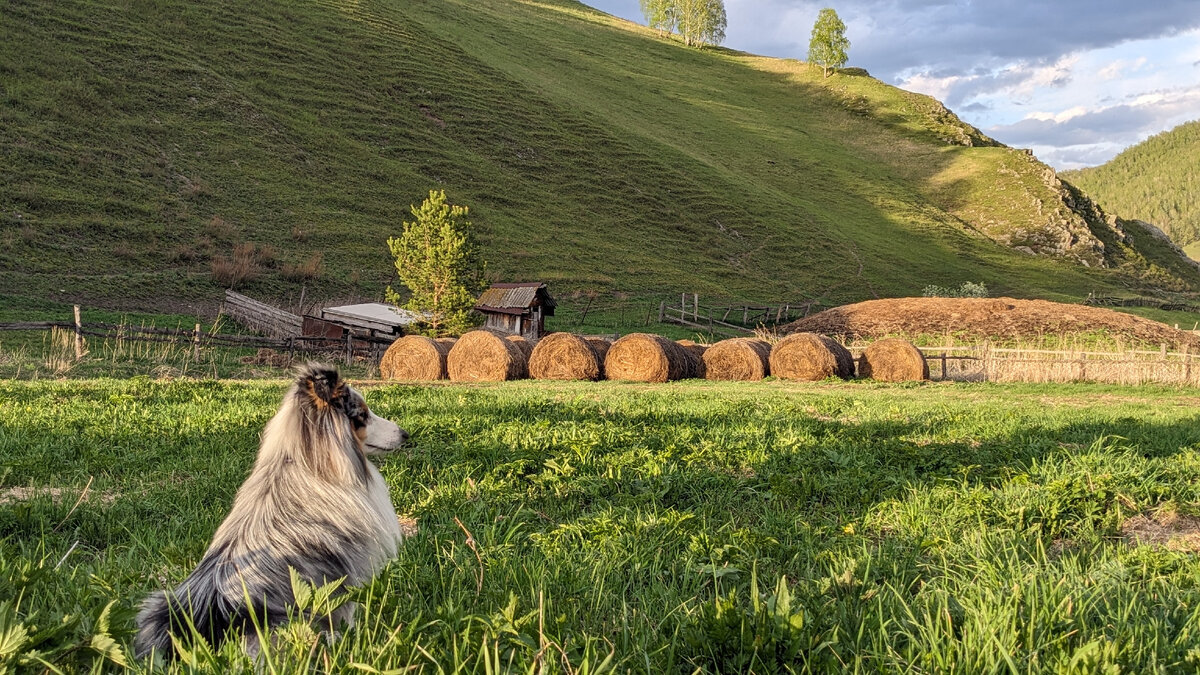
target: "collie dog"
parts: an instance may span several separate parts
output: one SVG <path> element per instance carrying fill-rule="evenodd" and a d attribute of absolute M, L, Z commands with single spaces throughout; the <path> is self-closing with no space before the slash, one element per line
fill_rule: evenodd
<path fill-rule="evenodd" d="M 403 536 L 384 479 L 366 456 L 395 449 L 407 441 L 408 432 L 370 412 L 362 396 L 341 379 L 336 369 L 311 363 L 302 368 L 278 410 L 263 431 L 256 463 L 196 569 L 175 590 L 154 592 L 144 601 L 137 619 L 136 653 L 140 659 L 155 651 L 169 659 L 173 657 L 172 635 L 186 645 L 194 630 L 216 648 L 232 628 L 245 636 L 247 650 L 256 654 L 259 646 L 255 623 L 265 631 L 286 621 L 293 598 L 290 567 L 306 582 L 321 585 L 340 579 L 353 586 L 367 581 L 395 554 Z M 350 624 L 354 608 L 348 603 L 335 610 L 330 622 Z"/>

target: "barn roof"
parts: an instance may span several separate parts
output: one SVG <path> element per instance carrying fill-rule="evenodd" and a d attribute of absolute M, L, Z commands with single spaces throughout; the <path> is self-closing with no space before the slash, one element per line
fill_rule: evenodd
<path fill-rule="evenodd" d="M 533 307 L 542 306 L 546 315 L 553 315 L 556 302 L 549 293 L 544 282 L 526 282 L 524 283 L 496 283 L 482 293 L 476 303 L 475 310 L 486 313 L 524 314 L 530 312 Z"/>

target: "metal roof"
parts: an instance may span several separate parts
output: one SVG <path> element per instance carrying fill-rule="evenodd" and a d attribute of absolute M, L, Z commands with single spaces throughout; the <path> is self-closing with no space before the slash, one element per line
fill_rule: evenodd
<path fill-rule="evenodd" d="M 351 305 L 325 308 L 321 310 L 321 319 L 375 328 L 407 326 L 421 320 L 420 316 L 410 311 L 398 308 L 392 305 L 383 303 L 364 303 Z"/>
<path fill-rule="evenodd" d="M 540 282 L 529 282 L 527 283 L 496 283 L 482 293 L 476 303 L 475 309 L 480 311 L 516 314 L 524 313 L 534 306 L 539 304 L 545 308 L 548 315 L 552 315 L 556 302 L 549 294 L 544 283 Z"/>

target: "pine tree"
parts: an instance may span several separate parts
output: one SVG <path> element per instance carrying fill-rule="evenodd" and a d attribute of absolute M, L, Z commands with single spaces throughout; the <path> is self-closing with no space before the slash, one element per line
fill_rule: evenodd
<path fill-rule="evenodd" d="M 820 12 L 812 30 L 809 49 L 809 61 L 822 65 L 824 77 L 829 77 L 831 69 L 844 66 L 848 59 L 847 52 L 850 46 L 850 42 L 845 36 L 845 25 L 832 8 L 824 8 Z"/>
<path fill-rule="evenodd" d="M 467 219 L 468 207 L 447 204 L 445 191 L 430 191 L 429 196 L 420 206 L 409 206 L 415 222 L 404 222 L 401 236 L 387 239 L 400 281 L 411 293 L 403 308 L 426 316 L 430 334 L 437 335 L 462 332 L 471 327 L 470 313 L 477 295 L 485 286 L 484 275 L 485 265 L 474 240 L 472 224 Z M 386 292 L 386 301 L 400 306 L 401 296 L 389 286 Z"/>

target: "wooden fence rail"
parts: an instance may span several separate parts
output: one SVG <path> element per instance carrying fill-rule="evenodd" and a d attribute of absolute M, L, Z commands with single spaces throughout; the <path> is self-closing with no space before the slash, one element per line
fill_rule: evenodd
<path fill-rule="evenodd" d="M 85 352 L 82 343 L 84 336 L 122 341 L 173 344 L 192 348 L 198 355 L 201 348 L 271 349 L 288 352 L 289 362 L 295 354 L 334 353 L 344 356 L 346 364 L 351 363 L 356 356 L 363 356 L 376 361 L 392 340 L 380 337 L 347 333 L 344 339 L 332 339 L 328 337 L 292 335 L 282 337 L 224 334 L 203 331 L 198 323 L 193 329 L 171 328 L 102 322 L 88 322 L 25 321 L 0 323 L 0 331 L 48 331 L 56 329 L 73 330 L 76 340 L 76 359 L 82 358 Z"/>

